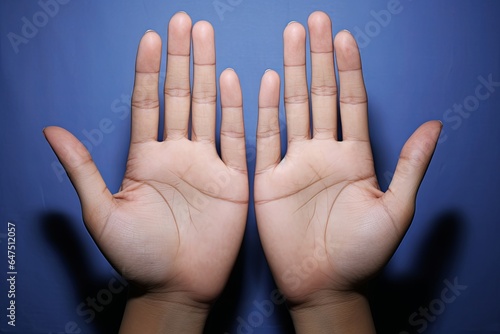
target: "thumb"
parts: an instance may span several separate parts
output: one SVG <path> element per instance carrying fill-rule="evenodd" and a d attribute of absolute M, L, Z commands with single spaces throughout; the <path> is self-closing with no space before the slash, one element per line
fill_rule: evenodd
<path fill-rule="evenodd" d="M 60 161 L 64 167 L 70 179 L 78 194 L 82 206 L 83 218 L 91 235 L 96 236 L 100 235 L 106 219 L 110 215 L 113 202 L 113 198 L 90 155 L 88 151 L 82 143 L 70 133 L 64 129 L 59 127 L 51 126 L 44 129 L 43 132 L 47 140 Z"/>
<path fill-rule="evenodd" d="M 416 195 L 426 171 L 436 147 L 437 142 L 442 126 L 439 121 L 429 121 L 419 127 L 406 142 L 401 152 L 394 175 L 388 190 L 382 198 L 385 203 L 385 207 L 389 209 L 394 216 L 394 220 L 404 225 L 403 230 L 407 229 L 414 214 Z"/>

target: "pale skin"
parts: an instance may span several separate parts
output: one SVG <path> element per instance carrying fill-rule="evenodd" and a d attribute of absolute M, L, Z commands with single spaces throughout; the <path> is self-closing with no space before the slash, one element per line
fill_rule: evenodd
<path fill-rule="evenodd" d="M 414 213 L 416 193 L 432 156 L 442 124 L 436 120 L 426 123 L 416 130 L 404 146 L 391 184 L 385 193 L 380 190 L 375 174 L 368 130 L 367 101 L 358 48 L 352 35 L 346 31 L 338 33 L 332 43 L 331 21 L 325 13 L 315 11 L 308 20 L 312 73 L 310 96 L 312 108 L 312 120 L 309 111 L 309 94 L 306 79 L 306 29 L 298 23 L 289 23 L 284 32 L 285 97 L 288 147 L 284 159 L 280 155 L 280 129 L 278 121 L 279 89 L 279 76 L 271 70 L 263 75 L 260 92 L 255 185 L 255 207 L 259 233 L 266 256 L 278 287 L 287 299 L 297 333 L 375 333 L 367 299 L 358 289 L 388 262 L 408 229 Z M 342 141 L 338 140 L 337 117 L 337 99 L 340 106 Z M 340 83 L 336 82 L 334 68 L 334 49 Z"/>
<path fill-rule="evenodd" d="M 120 333 L 157 333 L 161 332 L 190 333 L 201 332 L 211 305 L 223 289 L 238 254 L 246 222 L 249 196 L 242 108 L 242 97 L 238 78 L 233 70 L 225 70 L 220 77 L 222 116 L 220 140 L 222 157 L 218 156 L 215 145 L 216 81 L 214 31 L 209 22 L 198 22 L 193 28 L 188 14 L 178 13 L 170 20 L 168 35 L 168 65 L 165 87 L 165 138 L 157 138 L 159 117 L 158 81 L 162 48 L 159 35 L 148 31 L 141 40 L 137 54 L 135 82 L 132 100 L 131 140 L 126 172 L 119 192 L 111 194 L 87 151 L 75 137 L 65 130 L 57 127 L 48 127 L 43 132 L 67 171 L 80 197 L 85 224 L 96 243 L 110 262 L 135 288 L 127 304 Z M 194 75 L 193 89 L 190 93 L 189 71 L 192 32 Z M 187 139 L 190 110 L 192 117 L 191 139 Z"/>
<path fill-rule="evenodd" d="M 241 90 L 237 75 L 232 69 L 225 70 L 220 76 L 220 97 L 222 112 L 220 140 L 221 156 L 217 154 L 215 143 L 216 86 L 214 32 L 210 24 L 202 21 L 193 26 L 187 13 L 177 13 L 169 22 L 165 90 L 165 130 L 161 139 L 157 136 L 159 117 L 158 80 L 162 48 L 160 37 L 154 32 L 146 32 L 138 48 L 132 108 L 131 140 L 126 172 L 120 190 L 112 195 L 85 147 L 70 133 L 59 127 L 46 127 L 44 134 L 65 168 L 80 198 L 84 221 L 92 237 L 112 265 L 132 284 L 120 333 L 201 333 L 210 308 L 224 287 L 241 245 L 247 216 L 249 195 Z M 260 94 L 254 198 L 259 234 L 276 283 L 287 299 L 297 333 L 373 333 L 374 329 L 367 301 L 357 288 L 385 266 L 402 239 L 412 219 L 416 194 L 435 147 L 441 124 L 435 120 L 422 125 L 404 145 L 393 180 L 385 193 L 379 189 L 375 175 L 368 133 L 367 106 L 358 48 L 349 32 L 338 33 L 333 44 L 330 18 L 322 12 L 314 12 L 309 19 L 312 67 L 312 120 L 309 119 L 309 96 L 305 73 L 305 28 L 293 22 L 284 31 L 285 97 L 288 144 L 286 155 L 281 159 L 278 114 L 280 80 L 276 72 L 268 71 L 263 75 Z M 337 97 L 340 103 L 343 139 L 339 142 L 337 131 Z M 191 42 L 193 47 L 194 81 L 190 89 L 189 74 Z M 333 57 L 335 45 L 340 92 L 337 96 Z M 189 134 L 190 114 L 192 130 Z"/>

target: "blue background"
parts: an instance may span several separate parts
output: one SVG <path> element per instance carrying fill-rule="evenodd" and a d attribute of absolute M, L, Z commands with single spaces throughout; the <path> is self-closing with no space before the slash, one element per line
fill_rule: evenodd
<path fill-rule="evenodd" d="M 414 222 L 389 265 L 368 288 L 373 312 L 379 333 L 500 333 L 500 197 L 498 193 L 500 186 L 500 86 L 484 86 L 483 80 L 500 82 L 500 2 L 492 0 L 401 0 L 396 14 L 380 15 L 395 0 L 319 1 L 250 0 L 190 1 L 98 1 L 60 0 L 59 8 L 46 15 L 38 1 L 1 0 L 0 5 L 0 169 L 0 269 L 0 332 L 18 333 L 110 333 L 118 329 L 126 293 L 110 293 L 108 285 L 113 282 L 116 291 L 123 287 L 85 229 L 77 196 L 42 134 L 42 128 L 49 125 L 64 126 L 87 144 L 110 189 L 117 192 L 124 171 L 129 135 L 130 119 L 129 110 L 137 44 L 147 28 L 158 31 L 165 42 L 168 20 L 176 11 L 185 10 L 195 22 L 203 19 L 212 22 L 216 32 L 217 74 L 227 67 L 233 67 L 239 74 L 243 90 L 250 176 L 254 171 L 258 88 L 262 73 L 269 67 L 282 73 L 282 30 L 291 19 L 306 24 L 309 13 L 322 9 L 332 16 L 334 32 L 347 28 L 354 33 L 360 44 L 369 101 L 369 121 L 377 172 L 382 189 L 386 189 L 403 143 L 420 124 L 431 119 L 440 119 L 444 122 L 443 134 L 419 194 Z M 293 331 L 285 305 L 274 305 L 271 312 L 263 312 L 255 305 L 269 300 L 275 287 L 260 246 L 252 205 L 243 246 L 229 284 L 207 323 L 207 333 L 287 333 Z M 17 226 L 17 319 L 15 328 L 7 325 L 7 294 L 6 275 L 7 221 Z M 466 286 L 451 303 L 440 302 L 443 290 L 454 281 Z M 98 128 L 104 118 L 113 123 L 108 132 L 92 142 L 84 134 Z M 92 318 L 87 301 L 98 296 L 108 304 Z M 24 28 L 26 38 L 22 44 L 11 43 L 13 34 L 23 36 L 23 25 L 34 20 L 40 24 L 36 31 Z M 418 314 L 410 323 L 410 315 L 429 305 L 435 314 L 427 318 Z M 242 322 L 256 325 L 243 331 Z"/>

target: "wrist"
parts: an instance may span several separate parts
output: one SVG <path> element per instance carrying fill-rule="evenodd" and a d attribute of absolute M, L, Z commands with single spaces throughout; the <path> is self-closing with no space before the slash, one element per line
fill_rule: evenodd
<path fill-rule="evenodd" d="M 291 305 L 290 312 L 295 328 L 297 334 L 308 333 L 323 333 L 327 334 L 338 333 L 346 333 L 369 334 L 375 333 L 375 330 L 368 300 L 362 293 L 355 291 L 344 291 L 326 292 L 322 291 L 314 294 L 310 300 L 299 305 Z"/>
<path fill-rule="evenodd" d="M 138 293 L 135 291 L 131 291 L 128 299 L 120 328 L 120 334 L 137 333 L 202 333 L 204 328 L 206 319 L 210 309 L 210 305 L 192 301 L 181 293 L 171 293 L 167 294 L 155 293 Z"/>

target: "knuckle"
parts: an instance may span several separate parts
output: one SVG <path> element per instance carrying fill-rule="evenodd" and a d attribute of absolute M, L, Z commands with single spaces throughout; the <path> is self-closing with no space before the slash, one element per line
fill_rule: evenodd
<path fill-rule="evenodd" d="M 337 96 L 337 86 L 333 85 L 312 85 L 311 88 L 311 94 L 318 96 L 335 97 Z"/>
<path fill-rule="evenodd" d="M 352 94 L 354 95 L 341 95 L 340 98 L 340 103 L 344 104 L 353 105 L 365 104 L 367 103 L 367 99 L 366 96 L 360 95 L 356 95 Z"/>

